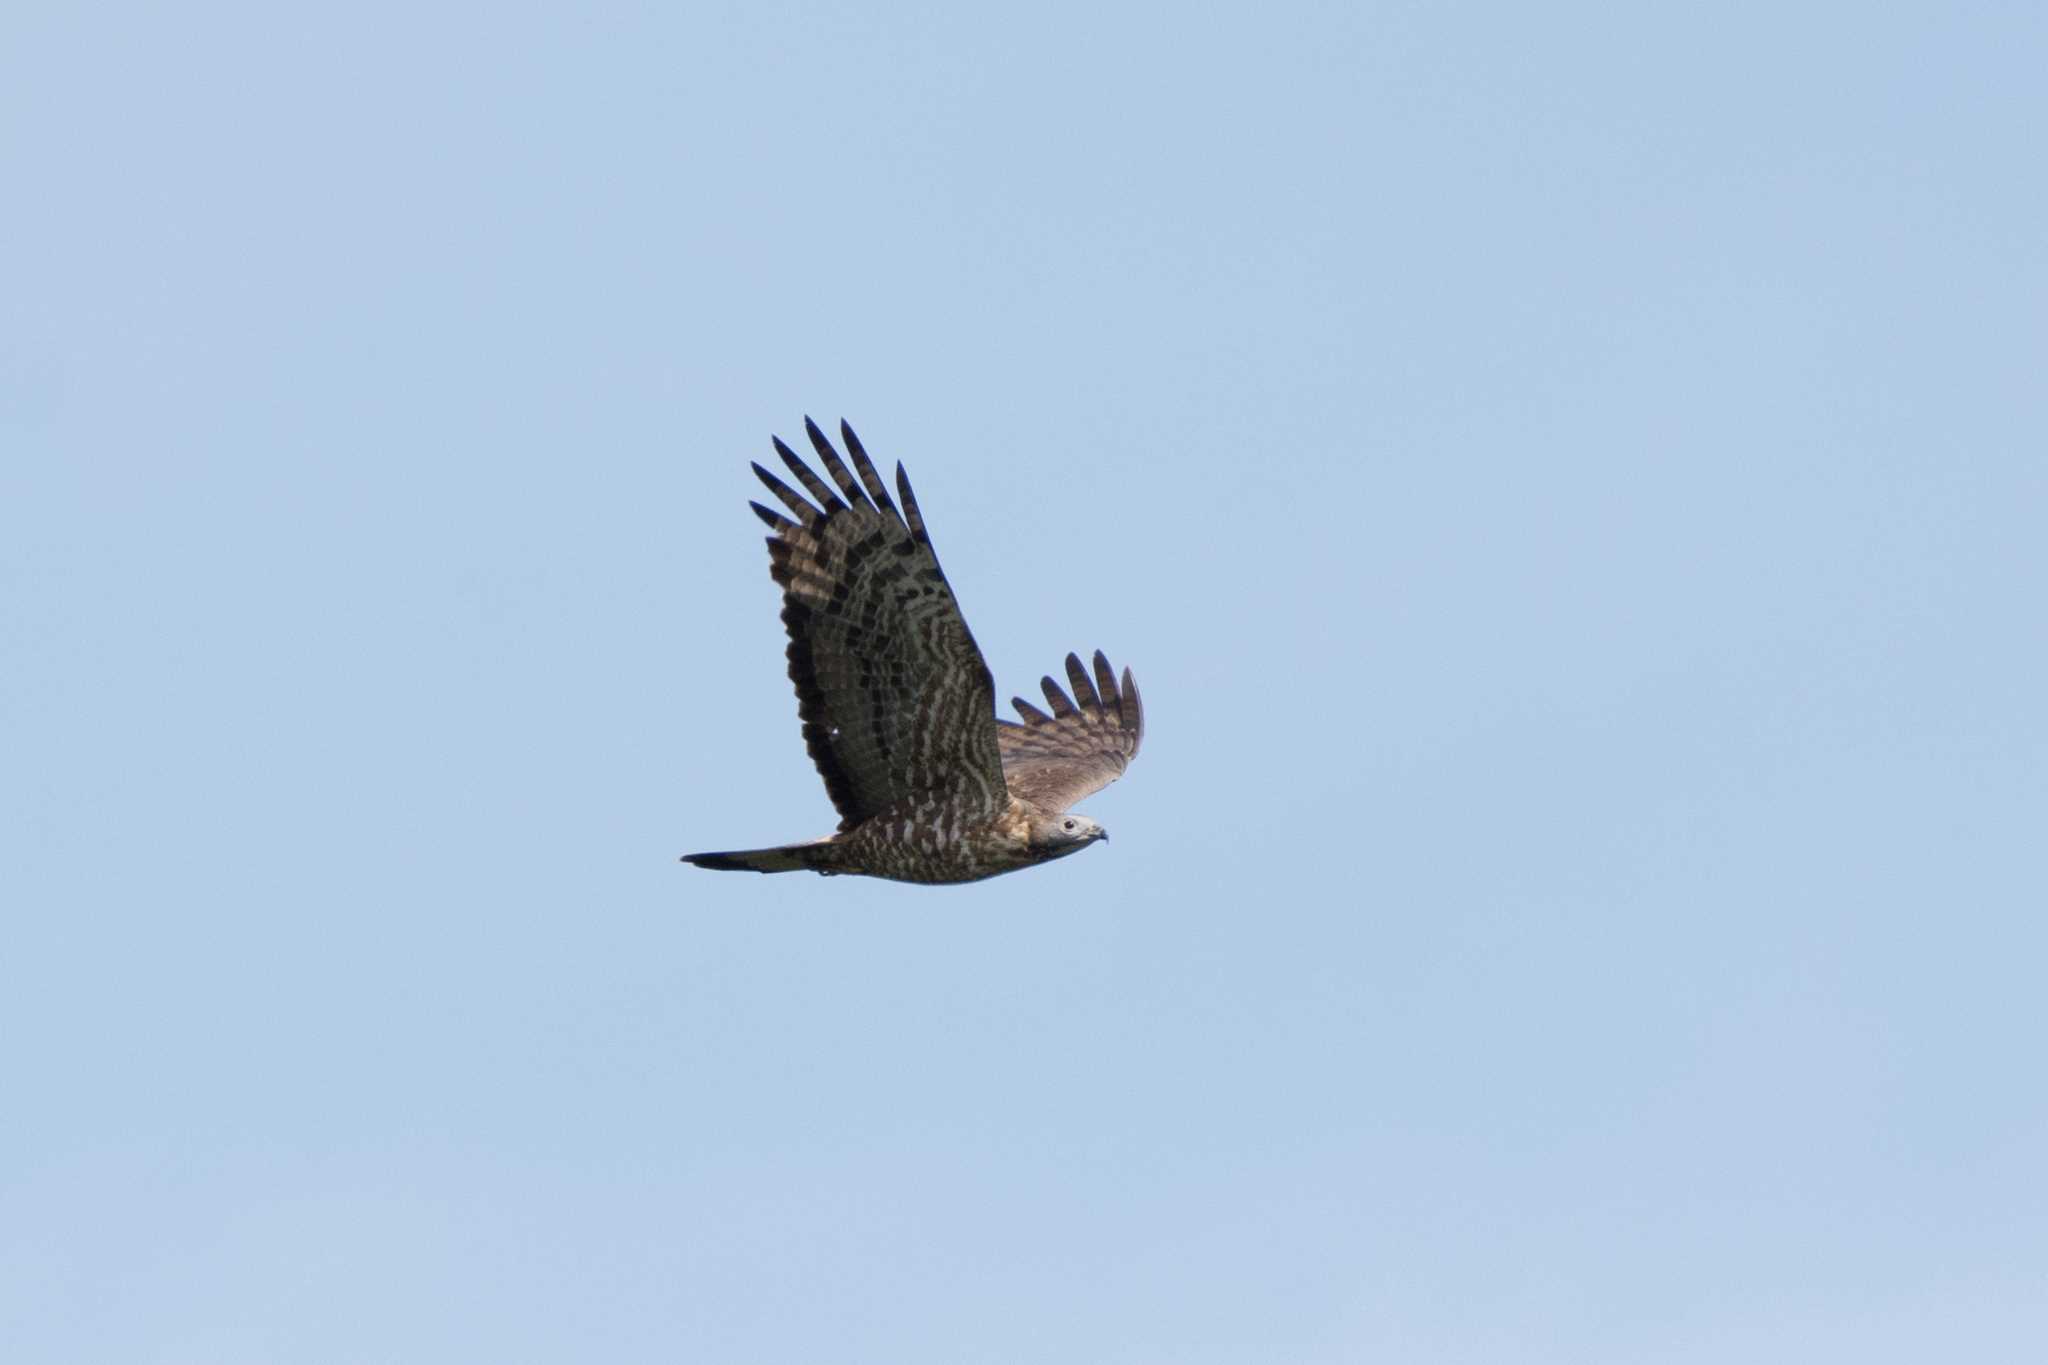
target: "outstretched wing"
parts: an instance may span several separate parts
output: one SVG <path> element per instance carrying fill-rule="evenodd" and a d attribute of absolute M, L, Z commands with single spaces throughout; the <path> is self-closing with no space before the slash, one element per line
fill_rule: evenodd
<path fill-rule="evenodd" d="M 1007 798 L 995 732 L 992 679 L 935 557 L 907 477 L 899 463 L 896 473 L 900 512 L 851 428 L 840 424 L 853 472 L 815 424 L 806 418 L 806 432 L 836 488 L 827 484 L 777 438 L 773 445 L 809 500 L 756 463 L 753 470 L 791 515 L 750 504 L 775 533 L 768 541 L 773 579 L 784 588 L 783 620 L 790 638 L 787 656 L 806 744 L 846 829 L 915 797 L 935 799 L 970 816 L 992 814 Z"/>
<path fill-rule="evenodd" d="M 1024 723 L 998 721 L 997 734 L 1005 780 L 1012 793 L 1049 810 L 1061 811 L 1119 778 L 1138 752 L 1144 731 L 1141 699 L 1128 667 L 1123 671 L 1121 687 L 1103 652 L 1095 652 L 1093 682 L 1075 654 L 1069 654 L 1064 662 L 1073 691 L 1072 701 L 1051 677 L 1042 679 L 1042 689 L 1053 713 L 1048 715 L 1019 698 L 1011 701 Z"/>

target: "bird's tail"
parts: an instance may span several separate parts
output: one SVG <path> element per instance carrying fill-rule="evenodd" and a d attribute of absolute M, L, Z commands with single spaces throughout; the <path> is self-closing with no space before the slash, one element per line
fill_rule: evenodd
<path fill-rule="evenodd" d="M 772 873 L 807 870 L 829 874 L 837 869 L 838 847 L 829 839 L 761 849 L 702 853 L 684 856 L 683 861 L 707 869 Z"/>

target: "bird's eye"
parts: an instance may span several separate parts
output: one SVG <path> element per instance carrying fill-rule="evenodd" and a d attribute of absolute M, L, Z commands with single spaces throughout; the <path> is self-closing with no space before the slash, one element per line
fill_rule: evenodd
<path fill-rule="evenodd" d="M 1067 820 L 1064 824 L 1064 829 L 1067 831 L 1071 831 L 1075 829 L 1075 822 L 1072 820 Z"/>

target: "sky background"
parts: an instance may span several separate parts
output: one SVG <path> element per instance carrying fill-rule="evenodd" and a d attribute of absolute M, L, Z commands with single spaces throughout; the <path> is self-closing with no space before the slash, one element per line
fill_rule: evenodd
<path fill-rule="evenodd" d="M 1682 1362 L 2037 1358 L 2048 1345 L 2048 928 L 2048 383 L 2048 12 L 2035 5 L 790 6 L 14 6 L 0 26 L 0 866 L 0 1356 L 34 1362 Z M 1116 837 L 1068 861 L 965 888 L 707 873 L 677 855 L 823 835 L 835 819 L 802 748 L 747 465 L 811 413 L 905 464 L 1003 698 L 1098 646 L 1142 681 L 1150 733 L 1128 777 L 1084 804 Z"/>

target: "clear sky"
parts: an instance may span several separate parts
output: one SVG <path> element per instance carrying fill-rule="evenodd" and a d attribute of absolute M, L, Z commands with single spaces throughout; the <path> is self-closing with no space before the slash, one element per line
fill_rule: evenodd
<path fill-rule="evenodd" d="M 2047 1349 L 2048 383 L 2048 10 L 1952 3 L 1888 5 L 781 6 L 15 6 L 0 24 L 0 861 L 0 1356 L 23 1362 L 1613 1362 L 2022 1360 Z M 835 819 L 801 746 L 747 465 L 810 412 L 910 468 L 939 551 L 1005 698 L 1098 646 L 1144 685 L 1148 746 L 1125 780 L 1083 805 L 1115 838 L 1058 864 L 962 889 L 696 871 L 678 854 L 821 836 Z"/>

